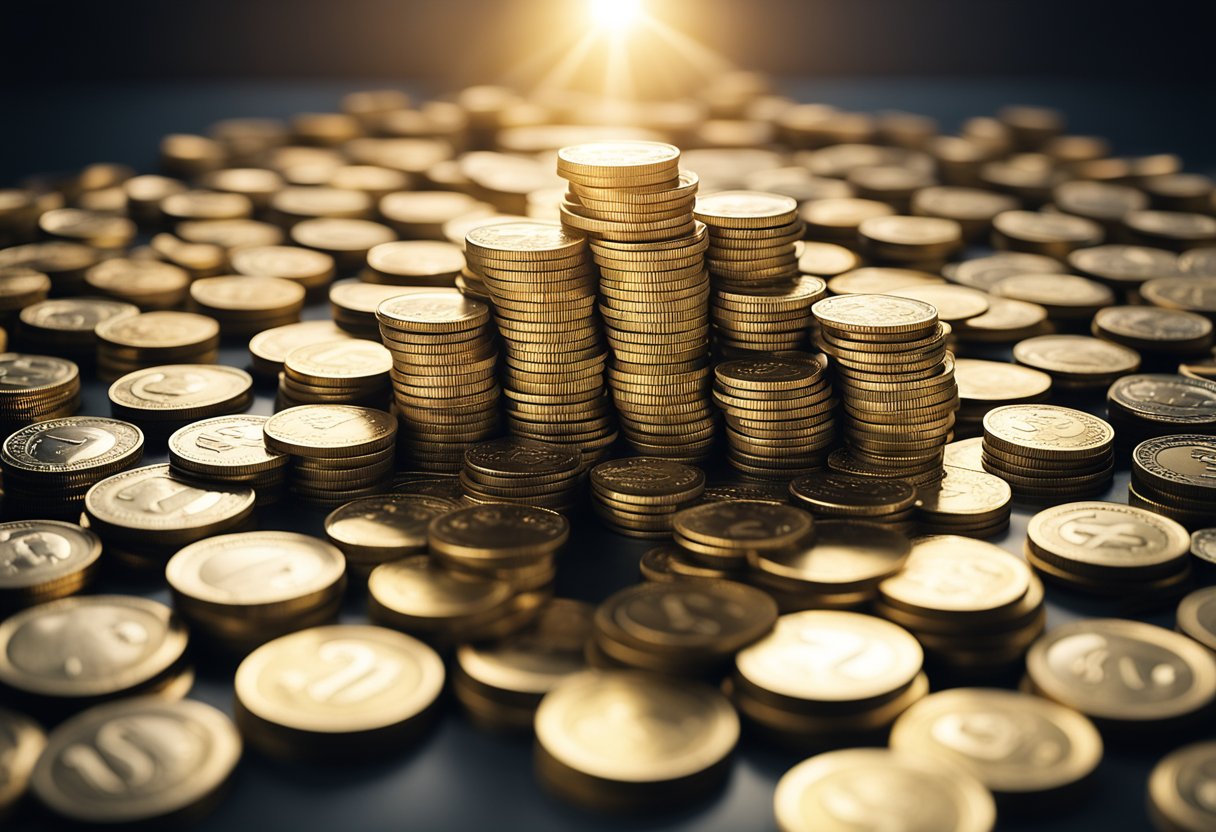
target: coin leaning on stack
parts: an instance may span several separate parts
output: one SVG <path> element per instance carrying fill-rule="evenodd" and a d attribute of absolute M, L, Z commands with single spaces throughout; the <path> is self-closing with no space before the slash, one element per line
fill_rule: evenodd
<path fill-rule="evenodd" d="M 670 460 L 654 457 L 630 457 L 602 462 L 590 471 L 590 488 L 593 510 L 608 527 L 625 536 L 643 538 L 667 538 L 671 535 L 670 517 L 676 512 L 698 502 L 705 489 L 706 476 L 699 468 Z"/>
<path fill-rule="evenodd" d="M 613 357 L 607 380 L 619 417 L 624 438 L 637 453 L 686 461 L 704 459 L 713 440 L 713 424 L 708 403 L 708 311 L 709 279 L 702 257 L 709 243 L 706 227 L 693 221 L 693 207 L 698 186 L 696 174 L 678 172 L 680 153 L 675 146 L 656 142 L 628 141 L 583 144 L 562 148 L 558 154 L 558 173 L 570 183 L 560 210 L 564 228 L 588 237 L 591 253 L 599 269 L 600 313 Z"/>
<path fill-rule="evenodd" d="M 412 466 L 430 471 L 454 472 L 460 469 L 466 448 L 497 433 L 500 425 L 499 406 L 501 390 L 495 374 L 498 355 L 487 305 L 450 289 L 421 290 L 387 299 L 377 307 L 376 315 L 383 343 L 391 353 L 392 363 L 390 374 L 399 425 L 399 453 Z"/>
<path fill-rule="evenodd" d="M 482 279 L 492 297 L 495 321 L 503 341 L 505 360 L 503 379 L 508 428 L 515 436 L 571 446 L 582 451 L 584 469 L 606 454 L 617 433 L 609 397 L 605 393 L 603 370 L 607 357 L 595 308 L 596 277 L 585 239 L 554 225 L 525 222 L 482 226 L 467 232 L 466 255 L 470 269 Z"/>

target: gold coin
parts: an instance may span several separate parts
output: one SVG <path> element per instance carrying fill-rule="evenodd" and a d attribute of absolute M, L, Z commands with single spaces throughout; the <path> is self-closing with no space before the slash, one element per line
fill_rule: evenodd
<path fill-rule="evenodd" d="M 101 552 L 101 542 L 96 534 L 75 524 L 50 520 L 22 520 L 0 523 L 0 605 L 9 610 L 58 598 L 80 591 L 91 579 Z M 0 792 L 0 809 L 6 804 Z"/>
<path fill-rule="evenodd" d="M 242 275 L 201 278 L 190 285 L 190 296 L 198 307 L 218 314 L 299 310 L 304 305 L 305 289 L 300 284 L 280 278 Z"/>
<path fill-rule="evenodd" d="M 707 195 L 698 196 L 694 215 L 698 220 L 712 227 L 735 228 L 741 229 L 774 227 L 793 222 L 797 217 L 798 203 L 790 197 L 769 193 L 753 191 L 721 191 Z"/>
<path fill-rule="evenodd" d="M 1154 767 L 1149 777 L 1148 792 L 1150 815 L 1156 828 L 1194 832 L 1211 829 L 1216 823 L 1216 810 L 1206 791 L 1212 780 L 1212 772 L 1216 762 L 1216 741 L 1190 743 L 1162 758 Z"/>
<path fill-rule="evenodd" d="M 0 818 L 6 817 L 24 794 L 37 762 L 46 745 L 47 738 L 41 727 L 31 719 L 14 711 L 0 708 L 0 747 L 4 747 L 3 778 L 0 788 Z"/>
<path fill-rule="evenodd" d="M 96 329 L 97 338 L 104 344 L 135 350 L 166 350 L 182 347 L 197 347 L 201 350 L 218 344 L 219 326 L 215 320 L 206 316 L 183 312 L 163 311 L 144 313 L 132 316 L 111 318 L 98 323 Z"/>
<path fill-rule="evenodd" d="M 172 476 L 166 464 L 140 467 L 111 476 L 95 484 L 85 496 L 85 510 L 95 528 L 102 527 L 103 540 L 107 530 L 117 530 L 166 539 L 201 535 L 231 527 L 248 517 L 252 510 L 255 497 L 253 489 L 237 487 L 231 489 L 190 485 Z"/>
<path fill-rule="evenodd" d="M 168 439 L 170 465 L 190 471 L 222 477 L 261 473 L 283 468 L 289 459 L 285 456 L 268 450 L 265 445 L 263 428 L 267 420 L 265 416 L 239 414 L 222 416 L 197 421 L 178 430 Z"/>
<path fill-rule="evenodd" d="M 914 538 L 911 553 L 902 572 L 882 582 L 879 592 L 885 602 L 909 611 L 929 614 L 997 612 L 1009 609 L 1027 594 L 1032 578 L 1030 570 L 1023 561 L 995 545 L 953 535 L 933 535 Z"/>
<path fill-rule="evenodd" d="M 194 364 L 174 364 L 157 366 L 136 371 L 123 376 L 111 385 L 107 394 L 115 411 L 136 417 L 187 418 L 194 414 L 202 415 L 242 399 L 248 395 L 252 387 L 252 378 L 242 370 L 226 366 Z"/>
<path fill-rule="evenodd" d="M 1177 625 L 1180 631 L 1216 653 L 1216 587 L 1206 587 L 1194 591 L 1182 599 L 1177 609 Z"/>
<path fill-rule="evenodd" d="M 351 454 L 370 453 L 393 444 L 397 428 L 397 420 L 383 411 L 362 407 L 335 405 L 303 405 L 278 412 L 268 420 L 264 427 L 267 448 L 280 453 L 325 458 L 336 458 Z"/>

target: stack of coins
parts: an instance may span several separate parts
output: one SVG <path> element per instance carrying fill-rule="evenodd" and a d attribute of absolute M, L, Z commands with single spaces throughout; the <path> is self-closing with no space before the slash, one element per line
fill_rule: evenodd
<path fill-rule="evenodd" d="M 942 447 L 949 441 L 958 399 L 952 357 L 945 347 L 946 334 L 933 305 L 912 299 L 880 295 L 840 295 L 817 302 L 812 310 L 819 322 L 822 348 L 832 357 L 836 386 L 842 402 L 848 456 L 857 472 L 870 476 L 904 478 L 918 484 L 941 478 Z"/>
<path fill-rule="evenodd" d="M 214 536 L 183 547 L 166 563 L 165 576 L 171 591 L 175 610 L 190 625 L 191 633 L 213 647 L 242 655 L 272 638 L 333 621 L 340 611 L 345 583 L 345 559 L 335 546 L 307 535 L 280 531 L 258 531 Z"/>
<path fill-rule="evenodd" d="M 384 411 L 348 405 L 313 405 L 296 406 L 276 413 L 263 425 L 267 450 L 289 455 L 288 491 L 303 502 L 326 506 L 335 506 L 363 496 L 370 496 L 386 490 L 393 471 L 397 420 Z"/>
<path fill-rule="evenodd" d="M 96 326 L 98 373 L 100 379 L 111 382 L 128 373 L 143 368 L 176 363 L 215 363 L 218 357 L 220 327 L 215 319 L 188 312 L 158 311 L 104 320 Z"/>
<path fill-rule="evenodd" d="M 890 740 L 891 749 L 911 755 L 941 759 L 963 768 L 995 793 L 1002 806 L 1026 812 L 1062 806 L 1082 795 L 1102 759 L 1103 742 L 1094 724 L 1076 711 L 1027 693 L 981 688 L 968 688 L 937 692 L 909 708 L 893 725 Z M 977 732 L 985 735 L 995 730 L 1008 740 L 998 748 L 959 739 Z M 1036 754 L 1033 750 L 1049 748 L 1051 753 Z"/>
<path fill-rule="evenodd" d="M 1216 808 L 1204 800 L 1203 784 L 1207 782 L 1205 772 L 1211 771 L 1216 762 L 1216 741 L 1201 741 L 1187 744 L 1163 757 L 1153 768 L 1148 785 L 1148 810 L 1155 828 L 1165 830 L 1202 830 L 1216 826 Z"/>
<path fill-rule="evenodd" d="M 113 416 L 135 423 L 142 428 L 149 441 L 163 442 L 171 433 L 198 419 L 240 413 L 248 409 L 252 401 L 252 378 L 244 371 L 232 367 L 200 364 L 177 364 L 153 367 L 126 374 L 112 384 L 108 392 Z"/>
<path fill-rule="evenodd" d="M 1030 501 L 1045 500 L 1056 501 L 1093 496 L 1106 490 L 1113 476 L 1113 429 L 1105 421 L 1078 410 L 1052 405 L 1004 405 L 988 412 L 984 418 L 983 463 L 985 470 L 1002 478 L 1009 484 L 1017 498 Z"/>
<path fill-rule="evenodd" d="M 497 503 L 465 507 L 442 515 L 433 520 L 428 530 L 428 545 L 431 556 L 437 564 L 456 574 L 505 582 L 518 592 L 550 591 L 556 572 L 556 559 L 569 537 L 571 525 L 561 514 L 533 506 Z"/>
<path fill-rule="evenodd" d="M 784 278 L 773 284 L 757 285 L 741 285 L 718 282 L 711 296 L 716 345 L 723 356 L 740 352 L 744 355 L 755 352 L 780 352 L 805 348 L 814 320 L 810 308 L 827 294 L 826 284 L 820 277 L 802 276 L 795 278 Z"/>
<path fill-rule="evenodd" d="M 822 467 L 835 438 L 832 391 L 822 366 L 808 357 L 762 357 L 722 362 L 714 368 L 714 401 L 725 413 L 729 462 L 738 469 L 754 477 L 784 479 Z"/>
<path fill-rule="evenodd" d="M 0 469 L 3 473 L 5 492 L 4 513 L 14 517 L 58 517 L 77 520 L 85 493 L 96 483 L 137 464 L 143 456 L 144 436 L 138 427 L 127 422 L 99 417 L 76 416 L 46 420 L 18 430 L 6 439 L 0 452 Z"/>
<path fill-rule="evenodd" d="M 1027 655 L 1024 689 L 1071 708 L 1090 718 L 1107 739 L 1158 742 L 1167 737 L 1180 737 L 1210 725 L 1211 710 L 1216 700 L 1216 660 L 1211 652 L 1184 635 L 1148 623 L 1116 618 L 1087 618 L 1056 626 L 1039 639 Z M 1174 672 L 1162 671 L 1149 683 L 1141 673 L 1121 672 L 1084 674 L 1074 668 L 1101 667 L 1129 668 L 1144 666 L 1170 669 Z"/>
<path fill-rule="evenodd" d="M 7 352 L 0 355 L 0 432 L 7 434 L 30 423 L 74 414 L 79 409 L 81 387 L 79 369 L 74 362 L 56 357 Z"/>
<path fill-rule="evenodd" d="M 21 310 L 18 339 L 26 348 L 38 353 L 51 353 L 90 365 L 96 360 L 98 343 L 95 330 L 99 324 L 112 318 L 129 317 L 139 314 L 139 308 L 131 304 L 99 298 L 58 298 L 35 303 Z"/>
<path fill-rule="evenodd" d="M 917 487 L 916 523 L 922 534 L 950 534 L 983 539 L 997 536 L 1008 528 L 1012 509 L 1012 489 L 1003 479 L 982 470 L 974 470 L 949 464 L 947 455 L 947 463 L 943 465 L 944 477 L 936 482 Z"/>
<path fill-rule="evenodd" d="M 739 719 L 729 701 L 715 688 L 702 683 L 628 671 L 586 671 L 567 678 L 543 698 L 536 714 L 535 770 L 542 786 L 561 798 L 597 812 L 672 810 L 718 790 L 730 771 L 730 756 L 740 737 Z M 638 708 L 647 714 L 645 731 L 636 731 Z M 571 724 L 581 725 L 583 730 L 571 733 Z"/>
<path fill-rule="evenodd" d="M 813 530 L 813 519 L 807 512 L 789 505 L 747 500 L 725 500 L 696 506 L 678 511 L 671 519 L 674 540 L 686 559 L 709 570 L 716 570 L 719 577 L 743 577 L 748 565 L 748 556 L 791 551 L 809 538 Z"/>
<path fill-rule="evenodd" d="M 1115 503 L 1088 501 L 1062 504 L 1040 511 L 1029 522 L 1025 547 L 1025 558 L 1045 579 L 1076 591 L 1134 603 L 1139 610 L 1175 600 L 1186 590 L 1191 577 L 1190 534 L 1177 522 L 1143 509 Z"/>
<path fill-rule="evenodd" d="M 96 534 L 74 523 L 40 519 L 15 521 L 0 523 L 0 564 L 4 564 L 5 572 L 0 577 L 0 612 L 6 615 L 14 611 L 78 593 L 90 585 L 98 570 L 98 564 L 102 549 L 101 542 Z M 0 809 L 5 805 L 0 799 Z"/>
<path fill-rule="evenodd" d="M 642 538 L 665 538 L 671 535 L 671 518 L 674 513 L 699 502 L 705 488 L 706 477 L 699 468 L 670 460 L 651 457 L 629 457 L 601 462 L 590 471 L 590 480 L 593 509 L 609 528 L 626 536 Z"/>
<path fill-rule="evenodd" d="M 255 489 L 257 506 L 279 501 L 284 489 L 289 457 L 266 449 L 263 429 L 268 417 L 242 414 L 203 419 L 179 429 L 170 436 L 168 442 L 168 455 L 171 474 L 182 480 L 247 486 Z"/>
<path fill-rule="evenodd" d="M 476 503 L 515 503 L 566 511 L 574 507 L 582 468 L 579 452 L 564 445 L 511 437 L 471 445 L 465 452 L 460 481 L 466 500 Z"/>
<path fill-rule="evenodd" d="M 504 380 L 508 426 L 514 435 L 573 446 L 583 451 L 585 468 L 603 456 L 617 434 L 609 400 L 604 388 L 603 367 L 606 356 L 595 308 L 596 278 L 584 238 L 571 235 L 559 226 L 528 222 L 480 226 L 466 236 L 466 254 L 470 267 L 484 282 L 493 300 L 496 324 L 503 338 L 505 355 Z"/>
<path fill-rule="evenodd" d="M 299 321 L 307 290 L 299 284 L 281 278 L 237 275 L 201 278 L 190 285 L 190 296 L 195 310 L 220 322 L 224 337 L 248 337 L 263 330 Z"/>
<path fill-rule="evenodd" d="M 1002 673 L 1019 663 L 1027 649 L 1043 631 L 1046 618 L 1042 584 L 1023 560 L 992 544 L 955 535 L 938 535 L 916 538 L 903 571 L 881 583 L 874 611 L 913 632 L 931 660 L 955 674 L 983 676 Z"/>
<path fill-rule="evenodd" d="M 381 494 L 352 501 L 337 508 L 326 517 L 324 524 L 326 535 L 343 553 L 346 558 L 348 572 L 364 579 L 378 565 L 403 557 L 427 553 L 428 529 L 433 519 L 461 507 L 458 502 L 441 497 L 419 494 Z"/>
<path fill-rule="evenodd" d="M 1171 518 L 1192 531 L 1212 526 L 1213 508 L 1216 504 L 1216 437 L 1199 434 L 1174 434 L 1147 440 L 1136 446 L 1132 455 L 1132 465 L 1128 499 L 1129 503 Z"/>
<path fill-rule="evenodd" d="M 875 523 L 851 519 L 816 521 L 814 535 L 796 547 L 768 552 L 748 552 L 748 580 L 768 592 L 777 602 L 782 613 L 809 609 L 861 609 L 876 597 L 878 584 L 902 568 L 911 548 L 907 536 L 901 531 Z"/>
<path fill-rule="evenodd" d="M 634 669 L 715 681 L 725 676 L 736 653 L 766 635 L 777 621 L 778 607 L 771 597 L 761 590 L 737 582 L 684 582 L 650 582 L 634 585 L 612 595 L 597 607 L 594 618 L 594 636 L 587 653 L 591 665 L 607 668 Z"/>
<path fill-rule="evenodd" d="M 1140 366 L 1141 360 L 1139 353 L 1127 347 L 1089 336 L 1075 335 L 1043 335 L 1021 341 L 1013 347 L 1013 357 L 1019 364 L 1045 372 L 1051 376 L 1055 390 L 1076 391 L 1104 389 L 1124 375 L 1135 372 Z"/>
<path fill-rule="evenodd" d="M 786 746 L 818 750 L 880 741 L 897 717 L 928 693 L 928 681 L 922 670 L 924 655 L 915 638 L 899 626 L 872 616 L 845 611 L 811 610 L 782 615 L 769 635 L 738 653 L 731 682 L 731 697 L 737 709 L 759 736 Z M 825 645 L 853 644 L 858 652 L 850 662 L 824 661 Z M 851 662 L 859 662 L 868 669 L 864 674 L 849 672 Z"/>
<path fill-rule="evenodd" d="M 366 267 L 359 277 L 362 281 L 372 284 L 384 284 L 401 286 L 452 287 L 465 266 L 465 259 L 460 247 L 446 242 L 414 240 L 383 243 L 370 249 L 366 256 Z"/>
<path fill-rule="evenodd" d="M 527 627 L 499 642 L 461 645 L 456 650 L 452 681 L 452 692 L 473 724 L 489 730 L 525 734 L 532 730 L 536 711 L 544 695 L 566 679 L 586 669 L 585 650 L 591 635 L 593 609 L 590 603 L 555 597 L 547 602 Z"/>
<path fill-rule="evenodd" d="M 955 437 L 961 439 L 982 435 L 983 429 L 983 417 L 993 408 L 1006 405 L 1039 403 L 1048 400 L 1052 385 L 1052 377 L 1046 373 L 1006 362 L 961 358 L 955 360 L 955 376 L 960 402 L 955 424 Z"/>
<path fill-rule="evenodd" d="M 375 312 L 384 301 L 410 291 L 397 286 L 372 284 L 352 279 L 336 281 L 330 288 L 329 297 L 332 318 L 339 329 L 356 337 L 377 341 L 381 338 L 380 327 Z"/>
<path fill-rule="evenodd" d="M 275 380 L 282 371 L 286 355 L 299 346 L 351 337 L 331 321 L 306 321 L 265 330 L 251 338 L 248 347 L 251 357 L 250 370 L 261 379 Z"/>
<path fill-rule="evenodd" d="M 400 428 L 399 451 L 410 466 L 430 471 L 457 472 L 463 463 L 463 452 L 472 444 L 497 434 L 500 426 L 499 403 L 501 392 L 496 376 L 497 347 L 490 324 L 490 310 L 486 304 L 466 297 L 449 288 L 413 292 L 384 301 L 376 311 L 382 338 L 392 357 L 391 379 Z"/>
<path fill-rule="evenodd" d="M 1216 381 L 1192 378 L 1177 374 L 1139 374 L 1122 377 L 1108 388 L 1106 398 L 1108 419 L 1115 429 L 1119 441 L 1125 443 L 1181 432 L 1216 435 Z"/>
<path fill-rule="evenodd" d="M 345 404 L 386 409 L 390 399 L 389 373 L 392 367 L 392 355 L 380 344 L 361 339 L 344 339 L 316 343 L 298 347 L 287 354 L 280 377 L 276 411 L 303 404 Z"/>
<path fill-rule="evenodd" d="M 454 571 L 437 563 L 431 557 L 420 555 L 394 560 L 376 567 L 368 577 L 368 615 L 373 621 L 408 633 L 444 650 L 459 644 L 492 641 L 504 638 L 530 625 L 551 595 L 550 591 L 518 590 L 507 581 Z"/>
<path fill-rule="evenodd" d="M 356 764 L 397 754 L 417 740 L 425 728 L 432 724 L 445 678 L 444 662 L 431 648 L 405 635 L 374 626 L 339 625 L 315 627 L 278 638 L 256 649 L 241 662 L 235 676 L 235 720 L 248 742 L 264 753 L 283 760 L 309 760 L 331 764 L 340 761 Z M 365 675 L 352 675 L 352 670 L 365 669 Z"/>
<path fill-rule="evenodd" d="M 560 210 L 564 228 L 589 237 L 592 255 L 600 269 L 600 311 L 614 359 L 607 378 L 625 438 L 636 453 L 690 461 L 705 458 L 713 439 L 708 402 L 708 315 L 709 279 L 702 256 L 709 243 L 706 228 L 693 222 L 692 211 L 699 182 L 695 174 L 678 173 L 679 149 L 663 143 L 626 141 L 584 144 L 563 148 L 558 153 L 558 173 L 571 183 Z"/>
<path fill-rule="evenodd" d="M 817 519 L 859 520 L 869 524 L 879 524 L 904 533 L 911 533 L 915 527 L 915 511 L 918 495 L 917 488 L 902 480 L 869 478 L 829 471 L 819 471 L 798 477 L 789 483 L 788 493 L 793 503 L 810 512 Z"/>
<path fill-rule="evenodd" d="M 253 489 L 239 485 L 228 487 L 198 485 L 172 475 L 168 464 L 162 464 L 130 469 L 101 480 L 85 494 L 84 514 L 90 528 L 102 538 L 108 556 L 135 570 L 162 571 L 165 563 L 182 546 L 225 532 L 240 530 L 250 520 L 255 502 Z"/>

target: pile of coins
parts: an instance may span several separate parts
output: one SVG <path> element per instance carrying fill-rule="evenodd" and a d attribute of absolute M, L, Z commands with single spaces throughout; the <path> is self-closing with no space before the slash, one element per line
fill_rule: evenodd
<path fill-rule="evenodd" d="M 585 144 L 562 148 L 558 155 L 558 171 L 570 184 L 560 211 L 564 228 L 588 237 L 592 255 L 599 269 L 600 313 L 613 357 L 607 379 L 625 439 L 636 453 L 689 461 L 704 459 L 713 441 L 713 426 L 708 405 L 708 322 L 709 276 L 704 267 L 704 253 L 709 243 L 706 227 L 693 222 L 692 213 L 699 182 L 695 174 L 679 174 L 680 149 L 663 143 L 626 141 Z"/>
<path fill-rule="evenodd" d="M 590 491 L 593 510 L 610 529 L 625 536 L 641 538 L 668 538 L 671 533 L 671 518 L 674 513 L 699 502 L 705 490 L 706 476 L 699 468 L 670 460 L 650 457 L 629 457 L 601 462 L 590 471 Z"/>
<path fill-rule="evenodd" d="M 1047 580 L 1076 591 L 1134 604 L 1137 609 L 1150 608 L 1175 599 L 1188 587 L 1192 575 L 1190 534 L 1182 526 L 1170 519 L 1140 508 L 1108 502 L 1089 501 L 1060 504 L 1038 512 L 1028 524 L 1025 548 L 1026 561 Z"/>
<path fill-rule="evenodd" d="M 481 226 L 467 232 L 466 255 L 470 268 L 482 279 L 493 301 L 495 322 L 503 339 L 505 360 L 503 381 L 508 427 L 513 435 L 581 449 L 584 469 L 604 456 L 617 434 L 603 375 L 606 353 L 595 308 L 597 280 L 584 237 L 569 234 L 559 226 L 525 222 Z"/>
<path fill-rule="evenodd" d="M 959 358 L 955 360 L 955 378 L 959 394 L 959 404 L 954 429 L 955 437 L 960 439 L 983 435 L 983 416 L 998 406 L 1047 402 L 1051 393 L 1052 377 L 1040 371 L 1004 362 L 977 359 Z"/>
<path fill-rule="evenodd" d="M 393 472 L 397 420 L 383 411 L 353 405 L 300 405 L 277 413 L 263 425 L 266 449 L 289 456 L 287 486 L 290 494 L 303 502 L 325 506 L 335 506 L 360 497 L 373 495 L 385 490 Z"/>
<path fill-rule="evenodd" d="M 390 399 L 390 385 L 389 374 L 392 367 L 392 356 L 384 346 L 361 339 L 343 339 L 332 341 L 324 341 L 297 347 L 286 355 L 279 381 L 276 411 L 304 404 L 342 404 L 385 409 Z"/>
<path fill-rule="evenodd" d="M 510 437 L 474 444 L 464 452 L 463 465 L 460 471 L 460 484 L 466 500 L 475 503 L 515 503 L 569 512 L 575 507 L 582 468 L 581 458 L 578 452 L 564 445 Z"/>
<path fill-rule="evenodd" d="M 422 494 L 394 494 L 390 493 L 357 499 L 338 507 L 326 517 L 324 524 L 327 537 L 345 555 L 348 573 L 364 578 L 378 565 L 404 557 L 426 553 L 428 549 L 428 530 L 433 519 L 461 507 L 456 501 L 437 496 Z"/>
<path fill-rule="evenodd" d="M 79 408 L 81 386 L 79 368 L 74 362 L 56 357 L 18 353 L 0 353 L 0 379 L 4 380 L 0 388 L 0 432 L 7 434 L 30 423 L 73 415 Z"/>
<path fill-rule="evenodd" d="M 1106 394 L 1107 418 L 1116 432 L 1117 441 L 1125 446 L 1144 439 L 1178 433 L 1216 435 L 1216 381 L 1188 377 L 1176 374 L 1136 374 L 1121 378 L 1109 387 Z"/>
<path fill-rule="evenodd" d="M 244 412 L 252 403 L 252 378 L 242 370 L 230 367 L 201 364 L 177 364 L 156 366 L 126 374 L 112 384 L 108 391 L 112 416 L 138 424 L 150 441 L 163 442 L 171 433 L 199 419 Z"/>
<path fill-rule="evenodd" d="M 102 480 L 138 464 L 144 452 L 144 435 L 137 426 L 124 421 L 99 417 L 74 416 L 43 421 L 18 430 L 6 438 L 0 451 L 0 464 L 5 486 L 4 513 L 12 517 L 57 517 L 67 520 L 77 520 L 82 502 L 91 487 Z"/>
<path fill-rule="evenodd" d="M 464 507 L 434 518 L 428 530 L 428 547 L 434 563 L 456 574 L 507 583 L 515 592 L 528 593 L 550 592 L 556 572 L 556 559 L 570 536 L 570 523 L 557 512 L 533 506 L 500 503 Z"/>
<path fill-rule="evenodd" d="M 932 661 L 954 674 L 985 677 L 1003 673 L 1016 666 L 1045 628 L 1044 587 L 1025 562 L 995 545 L 950 534 L 914 538 L 911 552 L 903 571 L 881 583 L 874 611 L 911 631 Z"/>
<path fill-rule="evenodd" d="M 932 305 L 912 299 L 881 295 L 840 295 L 817 302 L 812 310 L 820 326 L 821 346 L 830 357 L 843 410 L 844 433 L 852 472 L 869 476 L 904 478 L 918 485 L 941 477 L 942 449 L 950 437 L 958 401 L 952 357 L 945 347 L 945 331 Z"/>
<path fill-rule="evenodd" d="M 808 511 L 817 519 L 859 520 L 867 524 L 879 524 L 907 534 L 915 530 L 916 523 L 915 514 L 919 490 L 908 483 L 897 479 L 879 479 L 852 475 L 829 471 L 817 471 L 791 480 L 788 489 L 792 502 Z"/>
<path fill-rule="evenodd" d="M 345 561 L 341 552 L 334 546 L 309 536 L 290 532 L 260 531 L 214 536 L 183 547 L 166 563 L 165 576 L 171 591 L 175 610 L 189 624 L 192 635 L 204 641 L 208 646 L 243 655 L 262 643 L 282 635 L 335 620 L 341 607 L 345 585 Z"/>
<path fill-rule="evenodd" d="M 265 416 L 240 414 L 199 420 L 177 430 L 168 438 L 168 455 L 170 471 L 175 477 L 182 480 L 254 488 L 257 506 L 278 502 L 284 492 L 289 456 L 267 450 L 264 434 Z"/>
<path fill-rule="evenodd" d="M 732 701 L 755 734 L 789 748 L 819 750 L 871 743 L 884 737 L 890 726 L 905 710 L 928 694 L 929 682 L 922 670 L 924 654 L 916 640 L 902 627 L 872 616 L 846 611 L 812 610 L 782 615 L 769 635 L 738 653 L 730 683 Z M 865 674 L 850 673 L 847 662 L 824 661 L 826 645 L 847 644 L 859 652 L 851 659 L 869 668 Z"/>
<path fill-rule="evenodd" d="M 376 312 L 382 339 L 392 356 L 391 376 L 395 406 L 400 423 L 399 453 L 415 467 L 430 471 L 457 472 L 461 467 L 465 450 L 472 444 L 497 434 L 500 425 L 499 406 L 501 390 L 495 373 L 498 357 L 487 305 L 445 288 L 415 292 L 382 301 Z"/>
<path fill-rule="evenodd" d="M 130 469 L 98 481 L 84 496 L 84 514 L 88 527 L 101 537 L 108 557 L 138 571 L 161 573 L 169 558 L 185 545 L 226 532 L 243 530 L 251 519 L 256 496 L 251 488 L 240 485 L 225 487 L 199 484 L 173 476 L 167 463 Z"/>
<path fill-rule="evenodd" d="M 1188 529 L 1197 530 L 1212 525 L 1213 508 L 1216 504 L 1216 436 L 1189 433 L 1162 436 L 1139 443 L 1133 451 L 1128 498 L 1130 504 L 1174 520 Z"/>
<path fill-rule="evenodd" d="M 0 578 L 0 611 L 5 614 L 78 593 L 91 585 L 98 572 L 102 546 L 98 535 L 73 523 L 53 520 L 39 519 L 35 520 L 19 520 L 0 523 L 0 564 L 5 569 Z"/>
<path fill-rule="evenodd" d="M 916 523 L 921 534 L 937 534 L 958 535 L 983 539 L 998 536 L 1009 527 L 1012 508 L 1013 491 L 1005 480 L 986 471 L 945 464 L 943 468 L 944 476 L 937 482 L 917 487 Z M 983 462 L 978 462 L 975 468 L 980 468 Z"/>
<path fill-rule="evenodd" d="M 23 347 L 35 353 L 52 353 L 90 367 L 96 360 L 98 341 L 95 330 L 100 323 L 113 318 L 130 317 L 139 314 L 140 309 L 132 304 L 99 298 L 56 298 L 32 304 L 21 309 L 18 339 Z"/>
<path fill-rule="evenodd" d="M 782 279 L 774 284 L 755 285 L 715 284 L 711 300 L 716 345 L 723 356 L 736 355 L 746 357 L 756 352 L 773 353 L 804 349 L 808 344 L 808 335 L 816 325 L 810 307 L 827 295 L 827 286 L 821 278 L 806 275 L 795 278 Z"/>
<path fill-rule="evenodd" d="M 728 459 L 735 468 L 753 477 L 786 478 L 822 467 L 836 437 L 832 415 L 836 403 L 822 366 L 807 356 L 781 358 L 771 357 L 728 361 L 717 364 L 714 369 L 714 402 L 725 412 Z"/>
<path fill-rule="evenodd" d="M 771 553 L 790 552 L 810 538 L 814 526 L 811 514 L 789 505 L 751 500 L 730 499 L 697 505 L 677 512 L 671 518 L 673 539 L 683 557 L 701 566 L 703 576 L 743 580 L 747 569 L 749 557 Z"/>
<path fill-rule="evenodd" d="M 97 324 L 95 331 L 98 344 L 97 355 L 97 373 L 101 380 L 111 382 L 135 370 L 168 364 L 183 363 L 209 364 L 217 362 L 221 328 L 215 319 L 189 312 L 157 311 L 110 318 Z"/>
<path fill-rule="evenodd" d="M 1007 405 L 990 410 L 983 419 L 983 469 L 1006 481 L 1018 499 L 1030 501 L 1056 501 L 1093 496 L 1105 491 L 1113 476 L 1113 429 L 1103 420 L 1078 410 L 1052 405 Z"/>

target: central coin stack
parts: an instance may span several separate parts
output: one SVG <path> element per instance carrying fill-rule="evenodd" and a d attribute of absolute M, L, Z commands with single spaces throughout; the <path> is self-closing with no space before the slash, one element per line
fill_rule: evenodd
<path fill-rule="evenodd" d="M 500 424 L 498 405 L 501 391 L 495 374 L 498 355 L 487 306 L 452 289 L 437 289 L 396 296 L 381 303 L 376 312 L 383 342 L 392 354 L 391 376 L 399 421 L 398 450 L 402 457 L 423 470 L 453 473 L 461 468 L 464 452 L 469 446 L 496 434 Z"/>
<path fill-rule="evenodd" d="M 536 222 L 515 222 L 476 227 L 466 235 L 466 254 L 470 270 L 485 283 L 493 301 L 495 320 L 503 339 L 505 358 L 503 379 L 509 430 L 516 436 L 572 446 L 582 451 L 584 469 L 602 457 L 616 437 L 614 420 L 604 388 L 603 372 L 606 354 L 595 309 L 596 279 L 585 241 L 555 225 Z"/>
<path fill-rule="evenodd" d="M 817 302 L 812 309 L 819 322 L 822 349 L 832 358 L 836 387 L 841 398 L 847 457 L 831 456 L 844 472 L 866 476 L 904 478 L 917 485 L 941 479 L 943 448 L 950 435 L 958 402 L 952 355 L 946 350 L 947 329 L 940 324 L 935 306 L 917 300 L 890 296 L 857 294 L 836 296 Z"/>
<path fill-rule="evenodd" d="M 639 454 L 689 461 L 705 458 L 713 441 L 714 423 L 709 397 L 708 324 L 709 276 L 703 260 L 709 241 L 706 227 L 692 219 L 699 179 L 692 173 L 679 173 L 680 149 L 668 144 L 639 141 L 584 143 L 559 150 L 557 172 L 570 183 L 560 210 L 564 228 L 589 237 L 592 254 L 599 269 L 600 310 L 613 357 L 608 380 L 626 441 Z"/>

